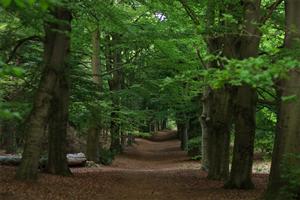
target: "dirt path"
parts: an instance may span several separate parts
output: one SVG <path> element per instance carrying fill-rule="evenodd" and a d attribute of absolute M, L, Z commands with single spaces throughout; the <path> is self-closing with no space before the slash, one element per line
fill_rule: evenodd
<path fill-rule="evenodd" d="M 11 200 L 9 199 L 24 200 L 46 199 L 53 200 L 63 199 L 70 200 L 222 200 L 241 199 L 250 200 L 258 199 L 261 195 L 265 187 L 266 179 L 266 175 L 255 175 L 254 180 L 258 189 L 250 191 L 224 190 L 221 182 L 213 181 L 209 181 L 205 178 L 206 174 L 200 170 L 200 165 L 198 162 L 190 161 L 186 154 L 179 149 L 179 141 L 175 140 L 164 140 L 171 134 L 162 132 L 151 141 L 140 139 L 135 140 L 137 143 L 132 147 L 128 147 L 122 155 L 118 156 L 113 165 L 109 167 L 91 168 L 81 168 L 73 169 L 74 177 L 66 178 L 47 175 L 42 175 L 37 183 L 24 184 L 13 180 L 14 168 L 1 167 L 0 176 L 0 200 Z"/>

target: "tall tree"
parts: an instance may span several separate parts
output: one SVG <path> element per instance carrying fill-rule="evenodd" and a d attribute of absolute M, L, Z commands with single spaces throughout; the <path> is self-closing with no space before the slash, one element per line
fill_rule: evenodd
<path fill-rule="evenodd" d="M 45 30 L 44 64 L 42 75 L 36 95 L 34 99 L 33 108 L 29 117 L 25 133 L 26 137 L 25 145 L 21 164 L 18 168 L 16 178 L 23 180 L 37 179 L 37 175 L 41 150 L 41 144 L 50 113 L 52 103 L 55 102 L 55 97 L 61 93 L 54 90 L 65 87 L 63 72 L 65 71 L 68 56 L 70 40 L 69 36 L 70 28 L 70 22 L 72 18 L 70 11 L 64 8 L 58 7 L 53 9 L 50 14 L 55 18 L 50 21 L 46 21 Z M 59 102 L 62 108 L 66 109 L 64 103 L 68 101 L 67 100 Z M 61 118 L 65 119 L 65 113 L 62 113 Z M 62 156 L 60 151 L 58 157 Z M 63 77 L 61 80 L 59 76 Z"/>
<path fill-rule="evenodd" d="M 99 92 L 102 92 L 103 88 L 102 83 L 101 71 L 100 54 L 100 30 L 98 26 L 92 34 L 92 45 L 93 49 L 92 62 L 93 80 L 99 90 Z M 99 162 L 99 138 L 101 130 L 101 122 L 92 122 L 93 126 L 88 130 L 87 143 L 87 159 L 95 162 Z"/>
<path fill-rule="evenodd" d="M 64 40 L 60 42 L 64 51 L 64 63 L 61 64 L 63 67 L 57 71 L 57 78 L 50 109 L 49 117 L 48 144 L 49 142 L 48 156 L 47 171 L 50 173 L 60 175 L 70 175 L 71 173 L 68 167 L 67 156 L 66 158 L 67 133 L 69 114 L 70 81 L 70 74 L 68 61 L 70 52 L 70 42 L 71 22 L 71 14 L 69 10 L 64 10 L 63 14 L 69 17 L 68 19 L 63 19 L 66 21 L 59 22 L 65 25 L 60 29 L 64 32 L 65 36 Z M 52 43 L 52 39 L 56 37 L 51 34 L 58 34 L 56 29 L 50 28 L 46 30 L 50 32 L 45 34 L 47 35 L 46 42 Z"/>
<path fill-rule="evenodd" d="M 300 133 L 299 129 L 300 109 L 300 82 L 299 69 L 290 70 L 286 79 L 280 81 L 278 85 L 278 93 L 279 97 L 278 108 L 278 114 L 276 135 L 271 170 L 270 179 L 268 189 L 268 199 L 275 199 L 273 200 L 285 199 L 285 195 L 283 191 L 289 184 L 288 180 L 284 178 L 286 168 L 299 169 L 300 167 L 300 160 L 298 156 L 300 155 Z M 285 47 L 290 52 L 292 57 L 299 61 L 299 51 L 300 29 L 300 2 L 297 0 L 285 0 L 286 24 Z M 299 188 L 294 191 L 285 191 L 290 193 L 294 192 L 296 195 L 292 198 L 298 199 L 300 194 L 300 190 Z M 281 100 L 285 97 L 295 97 L 286 101 Z M 300 180 L 292 180 L 296 182 Z"/>
<path fill-rule="evenodd" d="M 111 131 L 111 145 L 110 150 L 116 152 L 120 152 L 122 148 L 121 145 L 121 130 L 118 112 L 120 109 L 120 97 L 116 93 L 121 90 L 122 86 L 123 77 L 122 68 L 122 56 L 120 46 L 121 35 L 118 33 L 107 34 L 106 56 L 106 67 L 108 72 L 112 74 L 111 78 L 108 82 L 109 88 L 111 92 L 112 109 L 111 116 L 110 133 Z"/>
<path fill-rule="evenodd" d="M 237 88 L 235 99 L 235 115 L 234 119 L 235 127 L 235 135 L 234 148 L 231 172 L 229 181 L 226 183 L 226 187 L 231 188 L 236 188 L 245 189 L 252 188 L 253 184 L 251 180 L 254 148 L 254 142 L 256 126 L 255 118 L 256 112 L 257 97 L 255 89 L 246 84 L 244 84 Z M 243 23 L 244 29 L 240 35 L 239 42 L 236 46 L 239 58 L 240 59 L 245 59 L 258 56 L 261 34 L 259 30 L 259 26 L 261 15 L 261 0 L 243 0 Z"/>

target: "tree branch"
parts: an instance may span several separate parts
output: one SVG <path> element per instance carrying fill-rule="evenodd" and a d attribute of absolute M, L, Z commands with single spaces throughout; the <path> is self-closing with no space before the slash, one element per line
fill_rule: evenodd
<path fill-rule="evenodd" d="M 32 36 L 22 39 L 18 41 L 17 42 L 17 43 L 12 52 L 11 52 L 9 57 L 6 62 L 7 64 L 12 61 L 12 60 L 16 54 L 19 48 L 28 41 L 43 41 L 43 39 L 39 36 L 33 35 L 35 36 Z"/>
<path fill-rule="evenodd" d="M 275 2 L 268 7 L 267 12 L 262 18 L 261 20 L 261 24 L 263 24 L 269 19 L 270 19 L 273 13 L 277 8 L 284 0 L 276 0 Z"/>
<path fill-rule="evenodd" d="M 190 6 L 188 5 L 187 0 L 179 0 L 182 5 L 191 19 L 192 19 L 193 23 L 198 26 L 199 24 L 200 26 L 200 21 L 196 13 L 192 10 Z"/>
<path fill-rule="evenodd" d="M 200 62 L 205 69 L 208 69 L 208 67 L 205 62 L 201 55 L 200 51 L 197 47 L 196 49 L 196 52 L 198 57 L 200 61 Z"/>

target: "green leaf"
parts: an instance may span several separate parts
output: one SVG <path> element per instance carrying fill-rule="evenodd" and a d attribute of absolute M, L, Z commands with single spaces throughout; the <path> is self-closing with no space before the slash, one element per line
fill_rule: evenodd
<path fill-rule="evenodd" d="M 22 68 L 16 67 L 14 67 L 11 69 L 13 74 L 14 75 L 18 77 L 20 77 L 24 74 L 24 70 Z"/>

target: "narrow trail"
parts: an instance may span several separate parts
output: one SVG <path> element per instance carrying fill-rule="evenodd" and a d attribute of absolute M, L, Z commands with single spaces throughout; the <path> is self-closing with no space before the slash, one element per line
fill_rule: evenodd
<path fill-rule="evenodd" d="M 214 181 L 210 181 L 206 179 L 206 173 L 200 170 L 200 166 L 199 162 L 192 161 L 187 157 L 186 153 L 180 150 L 180 142 L 174 139 L 170 139 L 174 133 L 168 132 L 161 132 L 151 140 L 136 139 L 136 143 L 131 147 L 127 147 L 122 155 L 118 156 L 112 166 L 105 166 L 97 168 L 79 168 L 73 169 L 74 176 L 66 178 L 42 174 L 37 183 L 28 183 L 26 184 L 18 182 L 13 179 L 14 169 L 10 168 L 0 169 L 0 200 L 33 200 L 37 199 L 62 200 L 166 200 L 231 200 L 237 199 L 242 200 L 250 200 L 259 199 L 263 192 L 266 186 L 267 177 L 264 175 L 254 175 L 254 179 L 257 189 L 249 191 L 227 190 L 222 189 L 222 182 Z M 6 169 L 7 173 L 2 173 Z"/>
<path fill-rule="evenodd" d="M 162 171 L 173 171 L 185 169 L 196 170 L 200 170 L 200 163 L 193 161 L 189 158 L 185 152 L 180 149 L 180 141 L 173 138 L 177 132 L 172 132 L 160 132 L 156 135 L 150 140 L 140 139 L 136 139 L 134 145 L 126 148 L 122 154 L 118 156 L 112 165 L 108 167 L 104 167 L 98 170 L 105 171 L 122 171 L 145 172 L 150 172 L 152 171 L 158 173 Z"/>

